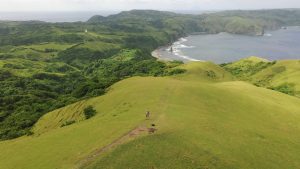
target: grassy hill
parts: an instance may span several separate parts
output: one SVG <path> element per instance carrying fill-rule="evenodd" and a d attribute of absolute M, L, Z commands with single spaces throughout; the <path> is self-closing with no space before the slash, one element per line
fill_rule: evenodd
<path fill-rule="evenodd" d="M 262 86 L 266 86 L 271 89 L 278 90 L 285 93 L 300 97 L 300 61 L 298 60 L 287 60 L 283 61 L 278 61 L 273 65 L 259 72 L 253 76 L 253 80 L 252 81 L 257 84 Z"/>
<path fill-rule="evenodd" d="M 198 32 L 214 33 L 225 32 L 238 34 L 253 35 L 261 33 L 263 28 L 268 29 L 276 29 L 288 25 L 299 25 L 300 10 L 294 9 L 278 10 L 234 11 L 226 11 L 208 14 L 194 15 L 178 14 L 170 12 L 147 10 L 133 10 L 105 17 L 95 16 L 86 22 L 60 23 L 51 23 L 36 21 L 0 21 L 0 140 L 13 139 L 30 133 L 29 131 L 41 116 L 56 109 L 87 98 L 104 94 L 107 88 L 116 82 L 135 75 L 146 76 L 163 76 L 167 74 L 181 73 L 183 71 L 169 71 L 165 64 L 157 61 L 151 57 L 151 52 L 160 46 L 167 45 L 188 34 Z M 291 84 L 279 86 L 281 92 L 290 93 Z M 211 72 L 203 72 L 211 77 L 216 76 Z"/>
<path fill-rule="evenodd" d="M 291 95 L 295 96 L 300 97 L 300 60 L 284 60 L 271 62 L 261 58 L 255 57 L 250 57 L 245 59 L 228 64 L 223 64 L 224 68 L 230 72 L 238 78 L 242 80 L 247 80 L 254 84 L 258 86 L 264 87 L 282 92 Z"/>
<path fill-rule="evenodd" d="M 261 159 L 272 161 L 277 165 L 292 168 L 297 165 L 297 144 L 293 144 L 297 138 L 298 127 L 293 120 L 298 120 L 298 115 L 292 114 L 299 112 L 293 107 L 299 107 L 296 98 L 233 80 L 246 80 L 254 84 L 299 97 L 299 62 L 292 61 L 269 62 L 255 57 L 231 64 L 221 65 L 231 73 L 212 63 L 192 63 L 185 65 L 179 62 L 163 63 L 151 57 L 151 51 L 160 46 L 174 42 L 179 38 L 194 32 L 218 33 L 223 32 L 252 35 L 263 28 L 272 29 L 287 25 L 299 25 L 300 10 L 286 10 L 230 11 L 199 15 L 186 15 L 167 12 L 134 10 L 106 17 L 96 16 L 87 22 L 63 23 L 51 23 L 35 21 L 21 22 L 0 21 L 0 140 L 18 139 L 0 142 L 0 168 L 72 168 L 76 166 L 92 167 L 107 163 L 108 167 L 118 168 L 131 165 L 135 168 L 147 168 L 155 166 L 159 168 L 173 168 L 186 166 L 193 168 L 200 166 L 211 168 L 223 167 L 232 168 L 239 165 L 245 168 L 259 168 L 249 160 L 258 154 Z M 150 164 L 139 163 L 147 160 L 148 156 L 134 157 L 134 153 L 126 155 L 123 162 L 112 164 L 109 159 L 114 159 L 126 149 L 115 149 L 111 154 L 107 152 L 121 144 L 129 147 L 140 139 L 152 140 L 147 131 L 152 123 L 156 124 L 158 135 L 169 134 L 169 129 L 175 132 L 165 140 L 180 146 L 167 154 L 161 151 L 166 145 L 157 146 L 157 153 L 163 154 L 168 160 L 154 158 Z M 265 157 L 257 151 L 247 152 L 243 157 L 236 146 L 251 140 L 258 133 L 266 143 L 275 144 L 274 156 Z M 91 105 L 98 113 L 96 117 L 86 120 L 86 112 Z M 257 141 L 251 148 L 259 151 L 272 152 L 268 146 L 260 151 Z M 152 119 L 145 121 L 144 114 L 149 109 L 152 113 Z M 236 119 L 235 123 L 228 123 L 217 118 Z M 244 116 L 244 112 L 262 120 L 247 121 L 253 117 Z M 136 163 L 125 164 L 128 158 L 136 159 Z M 282 160 L 289 157 L 292 162 L 285 164 Z M 267 163 L 260 165 L 264 168 L 273 166 Z M 259 98 L 264 98 L 264 105 L 258 103 Z M 90 164 L 95 158 L 99 160 L 98 164 Z M 239 130 L 235 130 L 232 126 L 244 126 Z M 148 152 L 153 144 L 147 144 L 149 149 L 142 150 Z M 175 157 L 179 157 L 178 163 L 173 164 Z M 164 77 L 182 73 L 186 74 L 170 77 Z M 228 131 L 220 132 L 224 127 L 228 127 Z M 127 79 L 111 87 L 115 83 L 123 79 Z M 228 146 L 219 149 L 221 143 Z M 145 78 L 145 76 L 154 76 L 158 78 Z M 236 114 L 242 114 L 242 118 L 237 118 Z M 260 124 L 263 120 L 269 123 Z M 182 156 L 181 152 L 189 151 Z M 244 135 L 248 131 L 253 134 Z M 97 97 L 107 93 L 104 97 Z M 279 156 L 277 152 L 283 152 Z M 180 65 L 179 69 L 174 67 Z"/>
<path fill-rule="evenodd" d="M 205 62 L 198 62 L 180 66 L 187 70 L 185 74 L 168 77 L 134 77 L 119 82 L 112 86 L 104 96 L 84 100 L 49 113 L 41 118 L 34 128 L 34 135 L 0 142 L 0 168 L 11 169 L 20 168 L 24 169 L 39 168 L 51 169 L 56 168 L 174 168 L 242 168 L 279 169 L 283 168 L 296 169 L 300 164 L 300 146 L 299 141 L 300 123 L 300 99 L 278 92 L 255 86 L 245 82 L 234 81 L 232 76 L 219 66 Z M 98 112 L 93 118 L 84 121 L 83 110 L 90 105 Z M 151 116 L 149 120 L 144 119 L 146 110 L 151 111 Z M 74 120 L 74 124 L 62 127 L 63 122 Z M 148 134 L 148 127 L 157 129 L 153 134 Z"/>

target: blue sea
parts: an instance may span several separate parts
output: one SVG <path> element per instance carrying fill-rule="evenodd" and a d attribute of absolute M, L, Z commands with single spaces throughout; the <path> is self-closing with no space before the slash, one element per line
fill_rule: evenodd
<path fill-rule="evenodd" d="M 235 61 L 246 57 L 253 56 L 258 56 L 270 60 L 296 59 L 300 59 L 300 26 L 295 26 L 293 27 L 289 27 L 286 29 L 282 29 L 274 31 L 269 31 L 263 36 L 252 36 L 238 35 L 226 33 L 193 35 L 183 38 L 176 42 L 172 46 L 174 52 L 170 52 L 170 47 L 162 48 L 156 51 L 159 56 L 163 58 L 168 59 L 188 61 L 195 61 L 199 60 L 206 61 L 211 61 L 217 63 L 223 63 Z"/>

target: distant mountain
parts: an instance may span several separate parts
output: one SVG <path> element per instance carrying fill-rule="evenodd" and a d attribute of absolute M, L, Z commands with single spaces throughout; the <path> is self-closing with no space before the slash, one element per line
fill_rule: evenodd
<path fill-rule="evenodd" d="M 275 9 L 273 10 L 253 10 L 241 11 L 243 10 L 224 11 L 211 13 L 207 13 L 198 15 L 184 14 L 179 14 L 171 12 L 158 11 L 152 10 L 135 10 L 122 12 L 118 14 L 107 16 L 109 17 L 98 16 L 94 16 L 87 21 L 94 23 L 113 22 L 129 22 L 133 23 L 144 22 L 148 22 L 154 25 L 158 25 L 162 28 L 167 25 L 171 20 L 177 24 L 182 26 L 191 31 L 201 31 L 209 33 L 214 33 L 225 32 L 237 34 L 256 35 L 260 34 L 265 29 L 277 29 L 284 26 L 300 25 L 300 9 Z"/>
<path fill-rule="evenodd" d="M 114 20 L 127 19 L 142 19 L 151 20 L 166 19 L 171 17 L 180 16 L 180 14 L 178 14 L 171 12 L 160 11 L 150 10 L 133 10 L 129 11 L 125 11 L 118 14 L 107 16 L 109 17 L 105 17 L 98 15 L 94 16 L 89 19 L 88 22 L 99 22 L 106 21 L 110 20 L 110 21 Z"/>
<path fill-rule="evenodd" d="M 106 18 L 106 17 L 100 15 L 96 15 L 92 17 L 86 22 L 93 22 L 91 23 L 96 22 L 101 22 L 107 19 Z"/>

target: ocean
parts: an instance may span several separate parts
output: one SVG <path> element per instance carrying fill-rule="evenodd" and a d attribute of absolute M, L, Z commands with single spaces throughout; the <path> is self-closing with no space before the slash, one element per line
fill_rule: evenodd
<path fill-rule="evenodd" d="M 162 58 L 172 60 L 195 61 L 199 60 L 206 61 L 211 61 L 217 63 L 225 63 L 235 61 L 246 57 L 253 56 L 258 56 L 270 60 L 296 59 L 300 59 L 300 27 L 296 26 L 294 27 L 289 27 L 286 29 L 282 29 L 274 31 L 270 31 L 266 32 L 265 36 L 252 36 L 238 35 L 226 33 L 193 35 L 180 39 L 172 45 L 173 51 L 174 52 L 170 52 L 170 47 L 160 48 L 155 52 Z"/>

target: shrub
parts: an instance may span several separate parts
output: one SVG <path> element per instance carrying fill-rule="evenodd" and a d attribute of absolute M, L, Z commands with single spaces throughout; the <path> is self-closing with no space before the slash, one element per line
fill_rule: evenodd
<path fill-rule="evenodd" d="M 0 80 L 4 80 L 12 77 L 13 76 L 11 72 L 9 71 L 1 71 L 0 69 Z"/>
<path fill-rule="evenodd" d="M 296 92 L 295 91 L 295 87 L 294 89 L 295 84 L 289 83 L 285 83 L 276 87 L 272 87 L 271 89 L 284 93 L 290 95 L 294 96 Z"/>
<path fill-rule="evenodd" d="M 183 64 L 185 63 L 182 61 L 175 60 L 173 61 L 168 62 L 168 68 L 173 68 Z"/>
<path fill-rule="evenodd" d="M 29 136 L 34 135 L 34 132 L 33 132 L 29 130 L 29 131 L 26 132 L 26 135 Z"/>
<path fill-rule="evenodd" d="M 184 73 L 187 71 L 184 69 L 172 69 L 171 71 L 167 72 L 167 75 L 170 76 Z"/>
<path fill-rule="evenodd" d="M 217 77 L 215 72 L 210 70 L 211 71 L 206 71 L 207 76 L 212 78 L 216 78 Z"/>
<path fill-rule="evenodd" d="M 47 48 L 43 51 L 46 53 L 57 52 L 58 50 L 50 48 Z"/>
<path fill-rule="evenodd" d="M 56 74 L 46 73 L 37 73 L 32 76 L 34 79 L 45 80 L 45 79 L 58 81 L 62 80 L 63 77 L 60 76 Z"/>
<path fill-rule="evenodd" d="M 95 109 L 91 106 L 89 106 L 84 109 L 84 114 L 86 119 L 90 119 L 91 117 L 95 116 L 96 112 L 97 114 L 96 110 L 93 110 Z"/>

